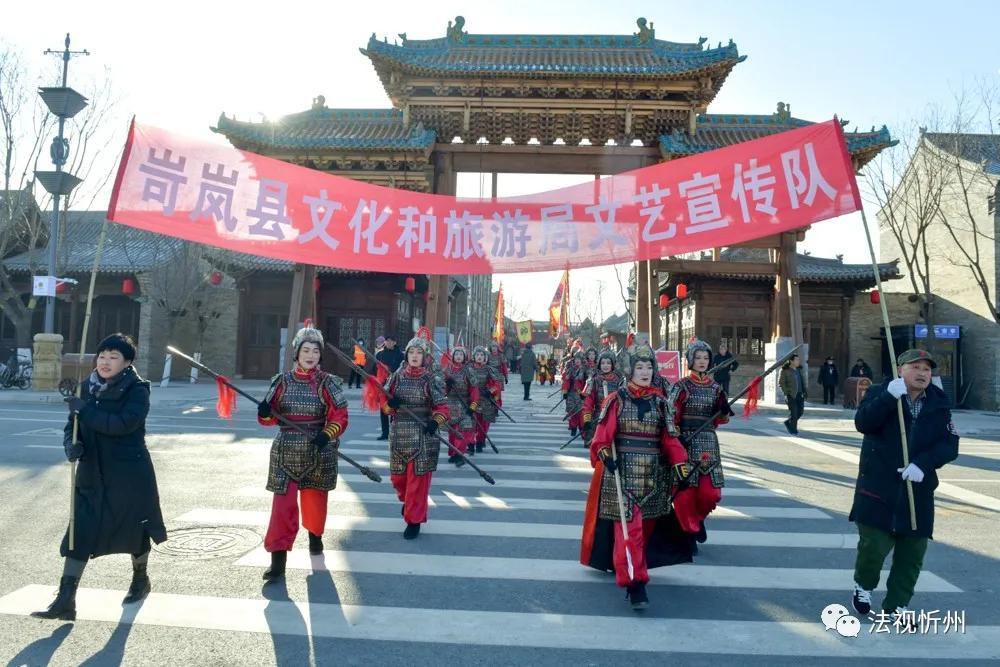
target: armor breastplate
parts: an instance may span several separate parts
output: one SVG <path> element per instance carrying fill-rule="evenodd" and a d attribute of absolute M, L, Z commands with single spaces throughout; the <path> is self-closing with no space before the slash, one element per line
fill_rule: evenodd
<path fill-rule="evenodd" d="M 488 392 L 487 383 L 491 375 L 490 366 L 487 364 L 480 366 L 473 364 L 468 367 L 469 375 L 473 383 L 482 394 L 479 407 L 479 412 L 485 420 L 492 423 L 496 421 L 498 413 L 496 407 L 493 403 L 486 395 Z"/>
<path fill-rule="evenodd" d="M 665 402 L 662 396 L 654 395 L 647 400 L 653 405 L 640 419 L 638 405 L 631 397 L 623 397 L 620 391 L 618 418 L 615 440 L 615 446 L 618 463 L 618 475 L 621 481 L 627 520 L 631 520 L 635 507 L 640 507 L 643 518 L 656 518 L 669 513 L 669 471 L 660 461 L 660 441 L 662 432 L 665 427 Z M 605 473 L 602 479 L 600 507 L 600 518 L 619 520 L 615 476 Z"/>
<path fill-rule="evenodd" d="M 404 371 L 398 371 L 392 394 L 401 400 L 401 406 L 393 417 L 390 427 L 390 473 L 396 475 L 405 474 L 408 463 L 413 461 L 415 474 L 420 475 L 436 470 L 440 447 L 440 443 L 435 436 L 429 436 L 424 433 L 425 423 L 430 417 L 432 410 L 430 384 L 434 378 L 429 372 L 416 377 L 409 377 Z"/>
<path fill-rule="evenodd" d="M 694 470 L 691 477 L 691 485 L 697 484 L 702 474 L 709 473 L 714 487 L 719 488 L 724 487 L 724 478 L 720 460 L 720 452 L 715 424 L 709 424 L 691 440 L 690 435 L 714 415 L 719 396 L 722 389 L 717 382 L 698 383 L 689 378 L 684 378 L 677 384 L 686 392 L 686 399 L 682 407 L 680 424 L 681 436 L 688 444 L 689 461 Z"/>
<path fill-rule="evenodd" d="M 466 409 L 471 403 L 470 391 L 472 378 L 467 366 L 463 364 L 460 368 L 447 370 L 444 374 L 446 381 L 450 379 L 453 384 L 448 392 L 449 418 L 449 423 L 455 427 L 466 431 L 474 427 L 473 418 L 467 414 Z"/>
<path fill-rule="evenodd" d="M 317 488 L 327 490 L 336 487 L 337 471 L 336 449 L 339 443 L 333 442 L 321 454 L 311 441 L 325 425 L 327 406 L 320 397 L 319 389 L 322 385 L 322 376 L 316 378 L 316 388 L 309 382 L 296 379 L 293 372 L 287 372 L 282 375 L 283 390 L 275 411 L 305 429 L 306 434 L 282 425 L 272 444 L 267 489 L 277 493 L 285 493 L 288 479 L 295 480 L 301 488 Z"/>

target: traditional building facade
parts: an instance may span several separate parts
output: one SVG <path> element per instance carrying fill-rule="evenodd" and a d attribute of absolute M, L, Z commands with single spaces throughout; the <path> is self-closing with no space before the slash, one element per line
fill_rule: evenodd
<path fill-rule="evenodd" d="M 768 115 L 712 115 L 707 110 L 733 69 L 745 59 L 735 43 L 675 42 L 658 39 L 653 24 L 640 17 L 635 33 L 607 35 L 473 34 L 466 31 L 464 17 L 457 17 L 438 38 L 410 39 L 404 32 L 391 42 L 373 35 L 362 49 L 383 85 L 391 105 L 381 109 L 331 109 L 321 94 L 306 109 L 272 122 L 247 122 L 221 114 L 213 129 L 236 147 L 321 171 L 394 188 L 456 195 L 458 172 L 499 173 L 613 174 L 810 124 L 792 117 L 786 104 Z M 315 290 L 298 290 L 295 299 L 307 300 L 321 326 L 341 345 L 352 337 L 374 338 L 383 330 L 409 333 L 415 316 L 432 328 L 445 327 L 468 343 L 488 340 L 492 313 L 491 276 L 414 276 L 410 282 L 406 273 L 362 274 L 319 266 Z M 307 312 L 302 303 L 289 304 L 295 268 L 290 264 L 213 252 L 203 268 L 226 276 L 218 286 L 232 286 L 232 306 L 214 320 L 230 322 L 235 333 L 227 342 L 236 343 L 230 358 L 219 366 L 249 377 L 265 377 L 275 370 L 280 348 L 279 332 L 293 312 Z M 793 334 L 797 327 L 788 325 L 799 312 L 798 291 L 783 292 L 793 265 L 795 233 L 757 241 L 756 246 L 778 251 L 772 282 L 778 285 L 774 336 Z M 640 262 L 637 270 L 635 322 L 639 331 L 649 331 L 655 308 L 656 262 Z M 851 155 L 858 167 L 893 141 L 885 129 L 846 134 Z M 140 281 L 140 299 L 158 284 Z M 161 329 L 149 320 L 151 343 Z M 175 320 L 186 317 L 177 308 L 167 309 Z"/>
<path fill-rule="evenodd" d="M 960 367 L 949 369 L 960 385 L 953 392 L 954 401 L 975 409 L 1000 410 L 1000 314 L 997 309 L 1000 280 L 1000 137 L 994 135 L 923 132 L 903 178 L 893 192 L 891 204 L 880 211 L 881 232 L 880 257 L 912 257 L 915 247 L 912 240 L 903 249 L 890 229 L 888 217 L 905 228 L 908 239 L 922 239 L 918 250 L 918 262 L 925 246 L 931 261 L 927 267 L 904 261 L 901 267 L 905 280 L 894 282 L 890 301 L 911 301 L 909 308 L 894 314 L 892 325 L 910 333 L 931 324 L 940 326 L 957 325 L 959 338 L 930 341 L 926 335 L 908 337 L 921 347 L 934 346 L 935 353 Z M 920 209 L 926 210 L 933 205 L 934 220 L 917 230 Z M 932 294 L 924 293 L 918 271 L 928 274 Z M 954 359 L 950 353 L 960 346 L 962 359 Z M 917 275 L 917 291 L 912 287 L 911 272 Z"/>

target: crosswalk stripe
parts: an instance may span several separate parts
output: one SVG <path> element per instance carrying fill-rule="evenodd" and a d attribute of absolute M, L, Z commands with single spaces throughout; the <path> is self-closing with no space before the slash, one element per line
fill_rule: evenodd
<path fill-rule="evenodd" d="M 858 658 L 993 659 L 1000 657 L 1000 626 L 969 626 L 964 634 L 951 634 L 946 637 L 916 634 L 898 642 L 864 632 L 856 638 L 845 639 L 826 630 L 818 618 L 813 622 L 715 620 L 711 619 L 643 618 L 634 615 L 604 616 L 563 614 L 387 607 L 187 595 L 152 592 L 142 604 L 123 608 L 120 601 L 125 591 L 82 588 L 77 593 L 77 620 L 114 623 L 355 640 L 394 641 L 468 645 L 472 637 L 479 646 L 515 646 L 559 649 L 608 650 L 608 637 L 628 637 L 628 641 L 614 642 L 614 650 L 672 653 L 703 653 L 706 649 L 705 637 L 725 638 L 711 643 L 710 650 L 717 654 L 846 657 Z M 53 594 L 54 586 L 32 584 L 0 598 L 0 613 L 24 616 Z"/>
<path fill-rule="evenodd" d="M 591 477 L 594 471 L 589 464 L 585 466 L 567 466 L 557 465 L 543 466 L 494 464 L 490 460 L 482 463 L 481 467 L 487 467 L 490 473 L 522 473 L 559 475 L 564 474 Z M 730 472 L 726 475 L 732 479 L 741 481 L 760 482 L 761 478 L 736 472 Z M 390 464 L 387 460 L 376 457 L 371 457 L 365 463 L 370 466 L 382 469 L 388 469 Z M 460 469 L 441 466 L 436 474 L 465 473 Z"/>
<path fill-rule="evenodd" d="M 452 535 L 506 538 L 580 540 L 582 527 L 577 524 L 563 524 L 437 519 L 432 519 L 421 530 L 429 535 Z M 840 534 L 764 531 L 729 531 L 712 529 L 709 535 L 711 544 L 725 546 L 854 549 L 858 539 L 856 534 Z M 265 511 L 198 508 L 175 518 L 179 522 L 220 525 L 268 526 L 271 512 Z M 400 517 L 367 517 L 334 515 L 328 517 L 326 527 L 330 531 L 400 532 L 404 525 Z"/>
<path fill-rule="evenodd" d="M 484 508 L 502 511 L 583 511 L 585 504 L 583 494 L 576 500 L 541 498 L 501 498 L 491 495 L 465 496 L 446 491 L 439 494 L 432 493 L 429 497 L 429 506 Z M 717 507 L 712 514 L 712 518 L 761 520 L 759 519 L 787 519 L 832 520 L 831 516 L 816 508 L 806 507 L 781 507 L 730 505 Z M 354 504 L 372 503 L 377 504 L 400 504 L 394 492 L 381 493 L 357 491 L 339 487 L 329 493 L 328 500 L 335 503 Z M 242 488 L 237 492 L 244 497 L 270 498 L 273 494 L 262 487 L 255 486 Z"/>
<path fill-rule="evenodd" d="M 322 556 L 312 556 L 305 550 L 293 550 L 288 554 L 287 568 L 307 570 L 322 570 L 391 575 L 441 576 L 478 579 L 556 581 L 563 582 L 607 584 L 609 577 L 574 560 L 441 555 L 411 553 L 402 558 L 399 553 L 331 550 L 324 551 Z M 854 570 L 843 569 L 705 565 L 689 563 L 649 570 L 651 586 L 689 586 L 720 588 L 842 591 L 850 587 Z M 922 571 L 917 586 L 918 593 L 962 593 L 960 589 L 932 572 Z M 241 557 L 234 565 L 249 567 L 266 567 L 270 562 L 270 554 L 261 547 Z M 889 571 L 883 571 L 879 582 L 887 581 Z M 885 591 L 885 584 L 880 582 L 878 590 Z"/>
<path fill-rule="evenodd" d="M 515 488 L 545 490 L 586 491 L 589 487 L 589 482 L 554 481 L 548 480 L 531 480 L 504 478 L 496 479 L 496 486 L 489 486 L 469 467 L 448 470 L 443 466 L 435 473 L 434 484 L 438 486 L 461 487 L 477 487 L 501 489 L 511 489 Z M 763 497 L 788 496 L 788 492 L 781 489 L 771 488 L 749 488 L 726 486 L 723 493 L 726 497 Z M 371 483 L 365 476 L 352 473 L 341 473 L 339 478 L 353 484 L 362 481 Z M 481 466 L 487 473 L 491 469 L 488 463 L 482 461 Z M 447 474 L 439 473 L 447 470 Z M 477 460 L 477 466 L 481 463 Z"/>

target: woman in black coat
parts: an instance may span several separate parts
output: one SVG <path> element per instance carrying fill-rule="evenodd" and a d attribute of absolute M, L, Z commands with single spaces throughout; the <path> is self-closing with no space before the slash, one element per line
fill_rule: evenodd
<path fill-rule="evenodd" d="M 145 442 L 145 422 L 149 409 L 149 383 L 139 377 L 132 365 L 137 350 L 129 337 L 114 333 L 99 344 L 95 370 L 83 384 L 80 396 L 66 399 L 71 414 L 64 431 L 64 450 L 69 461 L 79 461 L 75 489 L 75 520 L 73 528 L 74 548 L 69 547 L 69 529 L 64 537 L 59 553 L 66 559 L 57 597 L 47 610 L 33 613 L 35 617 L 68 620 L 75 620 L 75 594 L 86 563 L 90 558 L 109 554 L 126 553 L 132 555 L 133 577 L 124 604 L 142 600 L 151 590 L 146 568 L 152 539 L 156 544 L 166 540 L 154 470 Z M 74 419 L 79 421 L 74 441 Z"/>

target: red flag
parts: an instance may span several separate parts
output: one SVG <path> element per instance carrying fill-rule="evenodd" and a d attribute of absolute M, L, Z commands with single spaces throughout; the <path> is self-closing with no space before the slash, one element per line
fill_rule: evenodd
<path fill-rule="evenodd" d="M 495 321 L 493 335 L 493 339 L 500 344 L 503 345 L 505 337 L 504 326 L 504 297 L 501 283 L 499 287 L 498 292 L 495 316 Z"/>
<path fill-rule="evenodd" d="M 568 319 L 569 293 L 569 271 L 565 269 L 553 298 L 549 309 L 550 323 L 550 337 L 556 339 L 565 334 L 569 334 Z"/>

